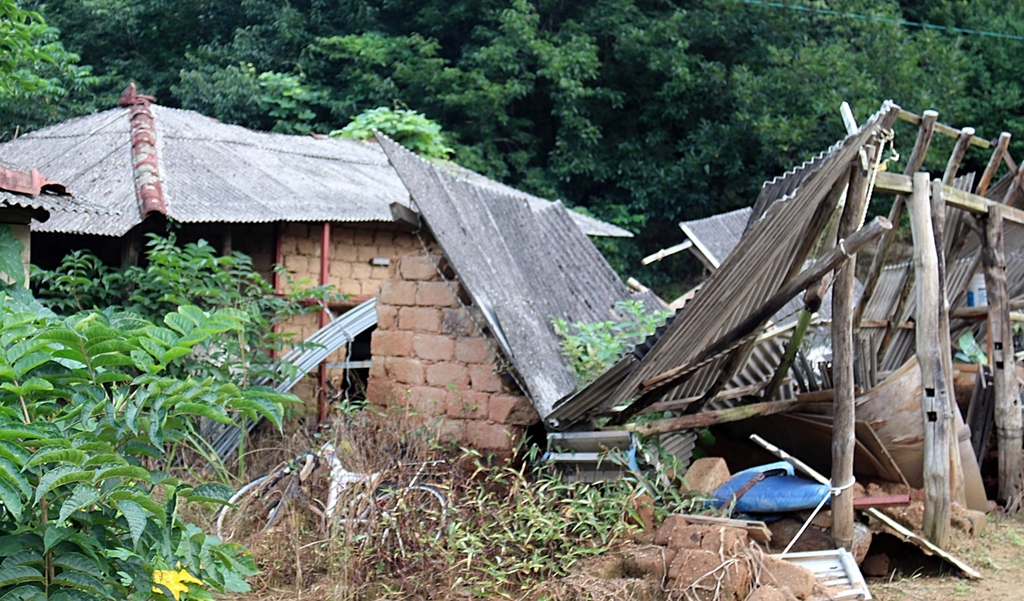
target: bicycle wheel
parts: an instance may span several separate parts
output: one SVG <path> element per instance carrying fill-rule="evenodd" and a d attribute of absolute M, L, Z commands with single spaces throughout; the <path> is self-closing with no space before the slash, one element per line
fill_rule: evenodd
<path fill-rule="evenodd" d="M 225 542 L 242 542 L 270 528 L 280 516 L 290 496 L 297 476 L 286 466 L 270 474 L 257 478 L 244 486 L 229 500 L 229 505 L 222 507 L 218 513 L 216 525 L 216 532 L 219 539 Z"/>
<path fill-rule="evenodd" d="M 403 554 L 415 547 L 436 544 L 443 536 L 447 520 L 447 500 L 443 491 L 432 486 L 424 485 L 412 485 L 393 489 L 381 486 L 373 493 L 377 510 L 377 528 L 380 533 L 382 547 L 396 549 Z"/>

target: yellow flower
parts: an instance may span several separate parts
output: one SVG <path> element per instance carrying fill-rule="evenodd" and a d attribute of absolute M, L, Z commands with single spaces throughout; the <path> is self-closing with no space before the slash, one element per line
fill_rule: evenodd
<path fill-rule="evenodd" d="M 155 570 L 153 573 L 153 581 L 155 585 L 162 585 L 171 591 L 175 601 L 180 601 L 181 593 L 187 593 L 189 589 L 186 583 L 191 583 L 202 584 L 202 581 L 194 577 L 185 569 L 179 570 Z M 152 590 L 157 593 L 163 593 L 163 590 L 154 585 Z"/>

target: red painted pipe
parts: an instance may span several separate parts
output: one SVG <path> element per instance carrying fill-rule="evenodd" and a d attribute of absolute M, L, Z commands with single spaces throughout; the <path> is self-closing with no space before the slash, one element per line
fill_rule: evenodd
<path fill-rule="evenodd" d="M 319 285 L 323 286 L 328 285 L 329 278 L 330 222 L 323 222 L 322 229 Z M 326 383 L 327 379 L 326 362 L 321 362 L 318 369 L 319 388 L 317 396 L 317 421 L 318 427 L 325 422 L 327 414 Z M 321 329 L 329 323 L 329 315 L 326 305 L 321 309 L 319 323 Z"/>

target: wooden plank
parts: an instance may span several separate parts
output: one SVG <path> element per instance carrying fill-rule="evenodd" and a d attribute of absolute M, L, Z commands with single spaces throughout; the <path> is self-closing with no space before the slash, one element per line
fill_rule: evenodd
<path fill-rule="evenodd" d="M 896 494 L 898 495 L 876 496 L 868 496 L 855 499 L 853 503 L 855 508 L 900 506 L 910 504 L 911 499 L 909 494 Z"/>
<path fill-rule="evenodd" d="M 975 370 L 975 384 L 970 402 L 966 421 L 971 433 L 971 441 L 979 467 L 981 468 L 990 443 L 994 422 L 994 408 L 995 404 L 994 385 L 990 371 L 987 367 L 983 370 Z M 975 368 L 980 367 L 974 364 Z"/>
<path fill-rule="evenodd" d="M 980 196 L 985 196 L 989 186 L 995 175 L 1011 140 L 1011 133 L 1002 131 L 996 143 L 989 161 L 976 187 L 976 193 Z"/>
<path fill-rule="evenodd" d="M 990 199 L 944 185 L 942 191 L 945 204 L 979 215 L 987 215 L 989 207 L 996 205 L 1003 206 L 1003 220 L 1024 226 L 1024 211 L 1013 207 L 1008 207 Z M 908 176 L 886 172 L 882 172 L 876 177 L 875 192 L 882 193 L 905 194 L 912 188 L 912 178 Z"/>
<path fill-rule="evenodd" d="M 947 136 L 956 138 L 960 137 L 962 131 L 944 124 L 936 123 L 935 128 L 936 132 Z M 899 114 L 899 118 L 905 121 L 915 124 L 921 124 L 922 117 L 908 111 L 901 109 Z M 992 147 L 992 142 L 979 137 L 973 134 L 973 128 L 970 140 L 971 145 L 986 149 Z M 925 115 L 935 111 L 925 111 Z"/>
<path fill-rule="evenodd" d="M 868 422 L 858 421 L 855 427 L 857 439 L 880 465 L 883 473 L 879 476 L 887 480 L 910 486 L 905 476 L 897 463 Z"/>
<path fill-rule="evenodd" d="M 705 427 L 717 424 L 738 421 L 753 417 L 777 414 L 792 411 L 809 403 L 795 400 L 756 403 L 717 411 L 709 411 L 676 417 L 654 420 L 638 424 L 629 424 L 624 427 L 628 430 L 646 436 L 672 432 L 688 429 Z"/>
<path fill-rule="evenodd" d="M 1006 207 L 999 205 L 992 207 L 983 222 L 985 234 L 983 240 L 982 259 L 988 297 L 989 340 L 991 345 L 995 403 L 994 418 L 999 455 L 999 473 L 998 500 L 1008 503 L 1007 511 L 1019 511 L 1022 491 L 1022 460 L 1024 456 L 1022 449 L 1022 418 L 1014 355 L 1012 326 L 1008 317 L 1009 310 L 1006 286 L 1005 255 L 1003 244 L 1003 213 Z"/>
<path fill-rule="evenodd" d="M 923 473 L 925 498 L 922 530 L 930 541 L 941 547 L 947 544 L 950 530 L 951 503 L 950 492 L 950 441 L 951 419 L 947 419 L 949 394 L 941 361 L 940 343 L 938 339 L 940 291 L 937 252 L 932 226 L 929 177 L 927 173 L 917 173 L 913 179 L 913 193 L 908 204 L 914 251 L 914 267 L 917 283 L 916 324 L 916 352 L 921 369 L 923 385 L 921 407 L 924 430 L 924 450 Z"/>
<path fill-rule="evenodd" d="M 691 240 L 687 240 L 681 243 L 658 251 L 641 259 L 641 265 L 647 265 L 651 263 L 659 261 L 671 255 L 688 249 L 693 246 L 693 242 Z"/>
<path fill-rule="evenodd" d="M 771 532 L 763 521 L 745 520 L 700 515 L 679 514 L 688 524 L 695 525 L 723 526 L 727 527 L 744 529 L 748 534 L 749 538 L 755 541 L 767 544 L 771 541 L 772 536 Z"/>

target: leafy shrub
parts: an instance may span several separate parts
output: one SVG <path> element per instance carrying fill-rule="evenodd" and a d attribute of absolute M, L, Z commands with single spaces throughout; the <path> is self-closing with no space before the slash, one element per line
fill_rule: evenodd
<path fill-rule="evenodd" d="M 233 490 L 215 482 L 190 485 L 168 473 L 176 453 L 185 447 L 205 451 L 194 423 L 197 416 L 234 424 L 228 414 L 267 418 L 280 428 L 282 403 L 291 398 L 257 386 L 246 389 L 209 378 L 171 376 L 173 364 L 209 340 L 241 333 L 249 316 L 231 308 L 209 312 L 187 305 L 165 316 L 161 326 L 132 314 L 112 310 L 80 312 L 65 318 L 23 310 L 27 306 L 0 290 L 0 502 L 0 598 L 26 600 L 128 599 L 133 601 L 179 599 L 186 588 L 188 599 L 210 599 L 210 591 L 245 591 L 248 587 L 244 578 L 255 573 L 253 561 L 240 546 L 221 543 L 181 517 L 179 509 L 186 502 L 220 503 L 228 499 Z"/>
<path fill-rule="evenodd" d="M 408 109 L 391 109 L 387 107 L 378 107 L 364 112 L 352 118 L 351 122 L 342 129 L 330 132 L 331 136 L 365 140 L 373 137 L 373 130 L 381 131 L 416 154 L 432 158 L 448 159 L 454 151 L 447 144 L 439 125 L 422 114 Z"/>
<path fill-rule="evenodd" d="M 556 333 L 562 337 L 562 348 L 575 374 L 580 386 L 584 386 L 605 372 L 630 350 L 649 336 L 667 319 L 670 313 L 665 311 L 648 311 L 641 300 L 630 300 L 617 302 L 613 310 L 619 319 L 593 323 L 578 322 L 570 325 L 563 319 L 556 318 L 551 321 Z"/>
<path fill-rule="evenodd" d="M 288 335 L 275 332 L 274 326 L 297 314 L 318 309 L 317 305 L 301 304 L 300 299 L 330 300 L 336 297 L 329 287 L 288 286 L 293 290 L 286 298 L 276 296 L 272 287 L 253 267 L 251 259 L 240 252 L 221 257 L 205 240 L 178 246 L 173 236 L 163 237 L 150 234 L 145 266 L 109 267 L 93 254 L 81 251 L 71 252 L 54 271 L 36 270 L 33 275 L 34 285 L 43 302 L 62 315 L 95 308 L 115 308 L 136 313 L 145 319 L 158 321 L 181 305 L 193 305 L 203 310 L 231 309 L 245 314 L 242 328 L 230 335 L 206 340 L 196 346 L 197 350 L 173 368 L 180 375 L 186 373 L 238 382 L 243 386 L 262 377 L 273 376 L 271 351 L 281 348 Z"/>

